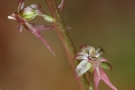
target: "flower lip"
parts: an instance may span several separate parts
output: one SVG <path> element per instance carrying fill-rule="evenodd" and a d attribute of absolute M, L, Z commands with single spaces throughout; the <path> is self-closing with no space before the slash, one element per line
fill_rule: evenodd
<path fill-rule="evenodd" d="M 16 19 L 18 15 L 17 13 L 12 13 L 9 17 L 8 15 L 8 19 L 16 20 Z"/>

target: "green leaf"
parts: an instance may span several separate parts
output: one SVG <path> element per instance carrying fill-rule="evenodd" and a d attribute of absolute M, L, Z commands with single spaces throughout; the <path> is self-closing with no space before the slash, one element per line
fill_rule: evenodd
<path fill-rule="evenodd" d="M 112 70 L 112 67 L 110 63 L 108 62 L 103 61 L 103 62 L 100 63 L 100 66 L 104 69 Z"/>

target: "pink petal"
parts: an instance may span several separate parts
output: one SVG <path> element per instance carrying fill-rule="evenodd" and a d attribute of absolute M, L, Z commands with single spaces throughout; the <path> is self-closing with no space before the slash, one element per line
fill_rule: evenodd
<path fill-rule="evenodd" d="M 109 79 L 105 73 L 101 68 L 100 71 L 102 76 L 102 80 L 113 90 L 117 90 L 117 88 L 111 83 Z"/>
<path fill-rule="evenodd" d="M 94 73 L 94 78 L 95 90 L 97 90 L 99 83 L 100 80 L 102 80 L 113 90 L 117 90 L 117 88 L 113 86 L 109 79 L 102 69 L 100 68 L 99 67 L 100 74 L 100 76 L 95 68 Z"/>
<path fill-rule="evenodd" d="M 53 26 L 47 26 L 40 24 L 30 23 L 37 31 L 50 30 L 55 30 L 55 27 Z"/>
<path fill-rule="evenodd" d="M 24 26 L 24 27 L 36 36 L 41 40 L 43 41 L 43 42 L 49 50 L 49 51 L 53 53 L 54 57 L 55 55 L 55 53 L 54 52 L 46 41 L 40 33 L 38 32 L 37 31 L 32 25 L 27 22 L 26 22 Z"/>
<path fill-rule="evenodd" d="M 55 27 L 53 26 L 48 26 L 40 24 L 33 23 L 29 23 L 38 31 L 51 30 L 55 30 Z M 67 27 L 67 29 L 71 29 L 71 27 Z"/>
<path fill-rule="evenodd" d="M 24 5 L 24 0 L 19 0 L 18 3 L 18 14 L 20 10 L 23 9 Z"/>
<path fill-rule="evenodd" d="M 99 82 L 101 79 L 101 78 L 98 73 L 96 69 L 94 69 L 94 82 L 95 90 L 97 90 L 99 83 Z M 101 75 L 101 74 L 100 73 L 100 75 Z"/>

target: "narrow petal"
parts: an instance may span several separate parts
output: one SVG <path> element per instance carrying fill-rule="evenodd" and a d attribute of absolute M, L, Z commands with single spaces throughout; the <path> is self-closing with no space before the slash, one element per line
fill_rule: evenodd
<path fill-rule="evenodd" d="M 80 62 L 76 69 L 77 76 L 79 77 L 83 75 L 83 74 L 89 70 L 92 65 L 92 64 L 85 60 L 84 60 Z"/>
<path fill-rule="evenodd" d="M 102 76 L 103 77 L 101 77 L 104 82 L 113 90 L 117 90 L 117 88 L 112 84 L 107 76 L 101 68 L 100 67 L 100 72 Z"/>
<path fill-rule="evenodd" d="M 39 38 L 39 39 L 43 41 L 43 42 L 49 50 L 52 54 L 53 52 L 54 57 L 55 55 L 55 53 L 54 52 L 46 41 L 40 33 L 38 32 L 37 31 L 32 25 L 27 22 L 24 24 L 27 24 L 23 26 L 27 29 L 29 30 L 27 31 L 29 31 Z"/>
<path fill-rule="evenodd" d="M 88 60 L 88 56 L 86 55 L 82 55 L 84 56 L 77 55 L 77 57 L 76 55 L 74 59 L 81 60 Z"/>
<path fill-rule="evenodd" d="M 99 76 L 98 73 L 96 69 L 94 71 L 94 78 L 95 90 L 97 90 L 98 89 L 99 81 L 102 80 L 113 90 L 117 90 L 112 84 L 107 76 L 101 68 L 99 68 L 100 74 Z"/>
<path fill-rule="evenodd" d="M 40 24 L 33 23 L 29 23 L 38 31 L 49 30 L 55 30 L 55 27 L 53 26 L 48 26 Z"/>
<path fill-rule="evenodd" d="M 88 54 L 84 52 L 79 52 L 75 55 L 84 56 L 82 55 L 87 55 L 88 57 Z"/>
<path fill-rule="evenodd" d="M 22 32 L 23 26 L 21 25 L 19 25 L 18 29 L 21 34 Z"/>
<path fill-rule="evenodd" d="M 93 49 L 93 47 L 86 44 L 82 44 L 80 48 L 81 48 L 82 52 L 86 52 L 89 53 L 89 51 L 92 47 Z"/>
<path fill-rule="evenodd" d="M 42 36 L 38 39 L 41 39 L 46 46 L 53 55 L 55 56 L 55 54 L 51 47 L 50 46 Z"/>
<path fill-rule="evenodd" d="M 99 57 L 104 53 L 106 52 L 103 50 L 101 46 L 98 48 L 97 47 L 96 53 L 96 57 Z"/>
<path fill-rule="evenodd" d="M 91 57 L 95 57 L 96 53 L 94 46 L 93 48 L 92 46 L 89 50 L 89 56 Z"/>
<path fill-rule="evenodd" d="M 18 3 L 18 14 L 20 10 L 23 9 L 24 5 L 24 0 L 19 0 Z"/>
<path fill-rule="evenodd" d="M 95 86 L 95 90 L 97 90 L 98 89 L 99 81 L 101 80 L 101 76 L 100 77 L 96 69 L 94 69 L 94 86 Z M 100 75 L 101 75 L 101 74 Z"/>

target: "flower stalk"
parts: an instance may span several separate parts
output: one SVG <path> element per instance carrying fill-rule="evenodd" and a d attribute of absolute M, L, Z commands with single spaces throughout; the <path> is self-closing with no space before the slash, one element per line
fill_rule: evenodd
<path fill-rule="evenodd" d="M 56 31 L 64 48 L 67 58 L 74 74 L 76 73 L 76 66 L 78 65 L 79 61 L 75 60 L 73 62 L 73 58 L 76 53 L 75 49 L 72 42 L 67 29 L 65 24 L 60 14 L 60 11 L 59 11 L 57 6 L 55 2 L 53 1 L 55 0 L 46 0 L 50 10 L 55 20 L 54 25 L 56 29 Z M 80 77 L 80 79 L 76 80 L 76 81 L 78 85 L 80 90 L 88 90 L 89 87 L 88 82 L 86 78 L 86 76 L 82 75 L 84 76 Z"/>

